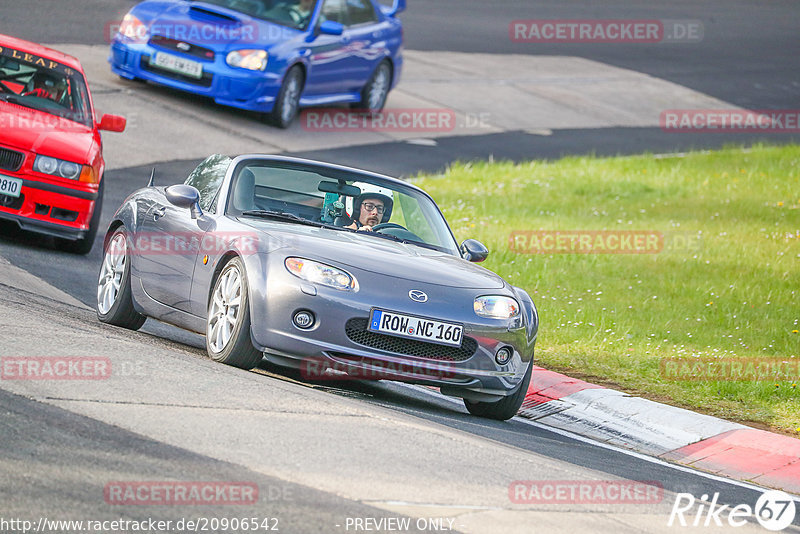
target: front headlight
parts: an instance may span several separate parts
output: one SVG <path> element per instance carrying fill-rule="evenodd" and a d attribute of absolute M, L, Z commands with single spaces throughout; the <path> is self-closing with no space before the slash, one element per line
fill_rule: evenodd
<path fill-rule="evenodd" d="M 144 23 L 134 15 L 128 12 L 124 17 L 118 30 L 118 33 L 129 40 L 138 43 L 143 43 L 147 42 L 148 34 L 148 30 Z"/>
<path fill-rule="evenodd" d="M 34 161 L 33 170 L 41 173 L 84 182 L 94 182 L 93 170 L 89 165 L 81 165 L 76 163 L 47 156 L 37 155 Z"/>
<path fill-rule="evenodd" d="M 267 64 L 268 53 L 264 50 L 250 49 L 231 51 L 226 58 L 226 63 L 232 67 L 240 68 L 257 71 L 265 71 Z"/>
<path fill-rule="evenodd" d="M 518 316 L 520 312 L 520 307 L 517 301 L 511 297 L 490 295 L 477 297 L 474 302 L 474 310 L 477 315 L 485 318 L 502 319 L 508 319 Z"/>
<path fill-rule="evenodd" d="M 320 284 L 340 290 L 352 290 L 356 289 L 357 285 L 356 279 L 348 273 L 343 270 L 318 262 L 300 258 L 290 257 L 285 260 L 285 265 L 288 271 L 294 275 L 304 280 L 311 282 Z"/>

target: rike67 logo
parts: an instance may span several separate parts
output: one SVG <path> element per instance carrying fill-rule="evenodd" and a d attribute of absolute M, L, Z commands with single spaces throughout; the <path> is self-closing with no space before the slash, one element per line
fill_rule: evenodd
<path fill-rule="evenodd" d="M 699 500 L 689 493 L 678 493 L 666 526 L 697 527 L 741 527 L 747 525 L 749 519 L 755 518 L 761 526 L 771 531 L 781 531 L 793 523 L 796 513 L 796 503 L 793 497 L 782 491 L 771 490 L 763 493 L 756 502 L 754 508 L 747 504 L 740 504 L 732 507 L 728 505 L 722 505 L 718 504 L 719 494 L 715 492 L 710 502 L 707 495 L 703 494 Z"/>

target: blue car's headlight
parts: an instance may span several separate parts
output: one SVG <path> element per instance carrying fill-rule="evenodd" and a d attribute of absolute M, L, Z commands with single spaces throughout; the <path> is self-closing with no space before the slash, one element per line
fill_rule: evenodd
<path fill-rule="evenodd" d="M 355 278 L 343 270 L 321 263 L 301 258 L 290 257 L 285 260 L 285 265 L 288 271 L 301 279 L 320 284 L 340 290 L 355 290 L 357 287 L 357 282 Z"/>
<path fill-rule="evenodd" d="M 229 53 L 226 58 L 226 62 L 229 66 L 239 68 L 256 71 L 262 71 L 266 70 L 268 54 L 265 50 L 251 49 L 245 49 L 243 50 L 236 50 Z"/>
<path fill-rule="evenodd" d="M 82 166 L 72 162 L 41 155 L 37 155 L 34 161 L 33 170 L 45 174 L 52 175 L 75 180 L 78 180 L 81 174 Z"/>
<path fill-rule="evenodd" d="M 474 310 L 477 315 L 485 318 L 504 319 L 512 318 L 518 316 L 520 312 L 520 307 L 518 302 L 512 297 L 493 295 L 477 297 L 474 302 Z"/>

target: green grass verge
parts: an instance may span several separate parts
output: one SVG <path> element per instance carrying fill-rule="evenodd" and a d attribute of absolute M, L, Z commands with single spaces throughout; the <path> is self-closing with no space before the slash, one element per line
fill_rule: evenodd
<path fill-rule="evenodd" d="M 649 155 L 610 158 L 572 157 L 552 162 L 455 164 L 443 175 L 418 177 L 413 181 L 430 193 L 441 207 L 459 240 L 476 237 L 492 251 L 484 265 L 530 293 L 539 309 L 541 324 L 536 357 L 541 366 L 596 379 L 641 395 L 738 421 L 762 424 L 795 436 L 800 432 L 800 389 L 795 380 L 679 381 L 664 375 L 660 362 L 673 357 L 757 361 L 779 358 L 797 367 L 800 348 L 800 146 L 772 146 L 748 147 L 661 157 Z M 648 254 L 533 254 L 529 241 L 509 241 L 513 232 L 541 231 L 654 231 L 665 236 L 663 251 Z"/>

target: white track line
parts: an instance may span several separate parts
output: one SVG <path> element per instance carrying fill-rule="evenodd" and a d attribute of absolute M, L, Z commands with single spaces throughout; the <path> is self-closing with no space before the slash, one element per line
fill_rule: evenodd
<path fill-rule="evenodd" d="M 517 416 L 513 420 L 572 439 L 633 457 L 650 463 L 695 475 L 711 480 L 729 484 L 756 491 L 764 492 L 772 489 L 753 484 L 701 471 L 688 467 L 668 462 L 659 458 L 649 456 L 602 442 L 596 441 L 578 434 L 549 426 Z M 411 384 L 398 383 L 398 385 L 424 393 L 436 398 L 446 400 L 456 405 L 463 406 L 461 402 L 424 387 Z M 795 501 L 800 502 L 800 497 L 787 492 Z"/>

